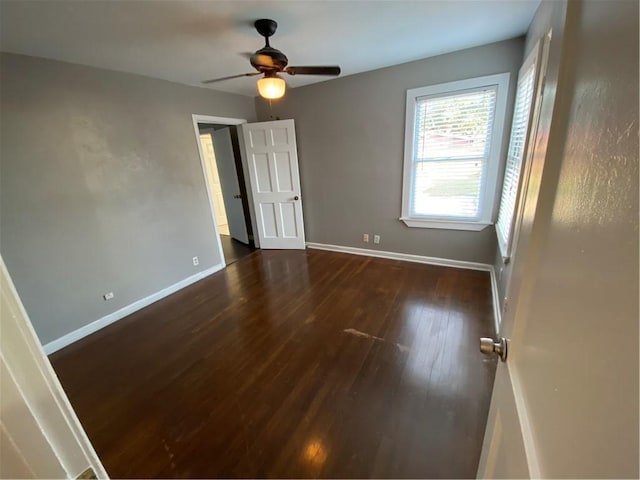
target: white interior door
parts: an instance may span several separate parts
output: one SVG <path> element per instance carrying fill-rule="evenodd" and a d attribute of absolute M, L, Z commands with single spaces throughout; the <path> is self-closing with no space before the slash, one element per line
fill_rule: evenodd
<path fill-rule="evenodd" d="M 536 462 L 527 456 L 527 434 L 529 427 L 527 419 L 519 417 L 526 412 L 522 389 L 518 378 L 514 375 L 517 352 L 508 352 L 508 365 L 501 362 L 498 366 L 481 459 L 478 472 L 479 478 L 527 478 L 531 476 L 538 476 Z M 529 193 L 529 198 L 538 198 L 537 184 L 529 190 L 533 148 L 528 147 L 536 139 L 540 118 L 542 85 L 541 79 L 545 76 L 550 42 L 548 37 L 541 50 L 539 42 L 529 54 L 519 72 L 516 104 L 510 142 L 509 153 L 517 152 L 523 160 L 516 186 L 519 194 L 514 207 L 509 249 L 512 263 L 516 260 L 516 245 L 520 237 L 523 216 L 525 195 Z M 506 314 L 500 326 L 499 336 L 512 339 L 515 316 Z M 518 293 L 518 279 L 512 276 L 510 284 L 507 288 L 512 301 L 517 301 Z M 532 86 L 528 87 L 526 75 L 532 68 L 535 76 Z M 519 112 L 518 107 L 528 110 Z M 519 144 L 514 146 L 514 141 Z"/>
<path fill-rule="evenodd" d="M 99 478 L 109 478 L 74 412 L 37 338 L 4 264 L 0 257 L 0 331 L 0 383 L 0 478 L 76 478 L 90 467 Z"/>
<path fill-rule="evenodd" d="M 498 367 L 478 474 L 480 478 L 639 478 L 638 401 L 638 151 L 637 106 L 638 90 L 637 3 L 585 2 L 578 5 L 568 4 L 566 30 L 553 37 L 543 100 L 536 139 L 533 146 L 532 165 L 514 246 L 509 297 L 500 335 L 510 339 L 507 361 Z M 567 61 L 573 75 L 557 80 Z M 617 33 L 606 39 L 598 34 L 604 30 Z"/>
<path fill-rule="evenodd" d="M 249 241 L 237 172 L 229 128 L 216 130 L 212 133 L 213 143 L 225 210 L 230 236 L 235 239 L 248 245 Z"/>
<path fill-rule="evenodd" d="M 243 124 L 242 129 L 254 213 L 256 222 L 255 226 L 260 248 L 267 249 L 305 249 L 305 243 L 297 151 L 294 124 L 293 120 L 277 121 Z"/>

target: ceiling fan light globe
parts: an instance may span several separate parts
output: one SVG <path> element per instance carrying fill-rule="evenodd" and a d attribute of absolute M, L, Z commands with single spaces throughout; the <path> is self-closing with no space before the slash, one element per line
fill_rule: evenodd
<path fill-rule="evenodd" d="M 284 96 L 286 89 L 286 82 L 282 78 L 275 76 L 271 76 L 262 78 L 257 81 L 257 85 L 258 91 L 261 97 L 268 99 L 278 99 Z"/>

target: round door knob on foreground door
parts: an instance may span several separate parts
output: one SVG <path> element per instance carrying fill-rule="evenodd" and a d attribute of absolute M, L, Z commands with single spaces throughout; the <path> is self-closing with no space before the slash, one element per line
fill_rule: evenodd
<path fill-rule="evenodd" d="M 296 201 L 300 200 L 299 199 L 299 196 L 294 196 L 293 200 L 294 199 Z"/>
<path fill-rule="evenodd" d="M 499 355 L 499 356 L 502 361 L 506 361 L 507 357 L 507 341 L 505 338 L 501 338 L 498 342 L 494 342 L 494 339 L 484 337 L 480 339 L 480 350 L 483 354 L 488 355 L 495 353 Z"/>

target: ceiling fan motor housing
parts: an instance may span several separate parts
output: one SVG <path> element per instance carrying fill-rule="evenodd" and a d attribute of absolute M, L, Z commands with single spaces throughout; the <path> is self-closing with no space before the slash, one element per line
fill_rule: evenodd
<path fill-rule="evenodd" d="M 270 46 L 269 41 L 269 37 L 273 35 L 277 29 L 277 22 L 270 19 L 259 19 L 254 22 L 254 25 L 259 34 L 265 38 L 265 46 L 254 53 L 250 58 L 251 65 L 258 71 L 265 73 L 282 71 L 288 65 L 288 59 L 281 51 Z"/>
<path fill-rule="evenodd" d="M 254 53 L 250 58 L 250 64 L 260 72 L 281 71 L 288 65 L 288 59 L 282 52 L 269 46 L 266 46 Z"/>

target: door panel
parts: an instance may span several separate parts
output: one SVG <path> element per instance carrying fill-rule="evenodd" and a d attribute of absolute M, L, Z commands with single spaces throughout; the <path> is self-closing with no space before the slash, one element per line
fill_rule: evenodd
<path fill-rule="evenodd" d="M 277 226 L 275 210 L 275 204 L 271 203 L 264 203 L 264 202 L 259 205 L 261 216 L 261 222 L 262 228 L 263 238 L 268 239 L 277 239 Z"/>
<path fill-rule="evenodd" d="M 257 191 L 260 193 L 272 193 L 273 191 L 271 176 L 269 165 L 269 158 L 267 154 L 255 153 L 251 158 L 252 164 L 257 185 Z"/>
<path fill-rule="evenodd" d="M 223 129 L 217 130 L 212 133 L 213 143 L 222 193 L 222 198 L 224 203 L 229 231 L 231 237 L 247 245 L 249 241 L 238 178 L 230 132 L 228 128 Z"/>
<path fill-rule="evenodd" d="M 280 121 L 246 124 L 242 126 L 245 143 L 245 151 L 249 168 L 251 192 L 257 219 L 257 231 L 260 248 L 289 249 L 304 249 L 305 245 L 297 152 L 293 119 Z"/>
<path fill-rule="evenodd" d="M 295 203 L 280 203 L 280 209 L 281 219 L 283 231 L 283 236 L 286 238 L 297 238 L 298 234 L 298 227 L 295 212 Z"/>
<path fill-rule="evenodd" d="M 267 146 L 267 131 L 260 129 L 252 130 L 254 129 L 249 129 L 249 136 L 250 144 L 251 148 L 258 148 Z"/>
<path fill-rule="evenodd" d="M 289 140 L 288 131 L 286 128 L 274 128 L 271 130 L 272 136 L 272 141 L 274 146 L 280 146 L 289 144 Z"/>
<path fill-rule="evenodd" d="M 292 168 L 290 156 L 288 152 L 278 152 L 274 154 L 275 166 L 278 192 L 293 192 L 293 187 Z"/>

